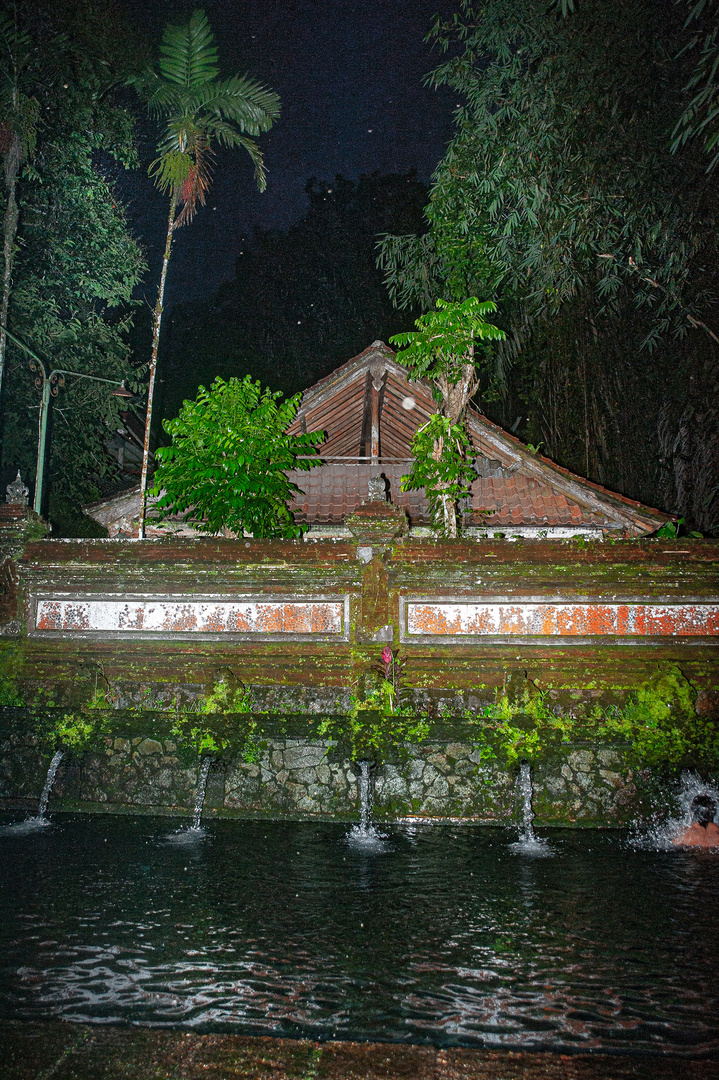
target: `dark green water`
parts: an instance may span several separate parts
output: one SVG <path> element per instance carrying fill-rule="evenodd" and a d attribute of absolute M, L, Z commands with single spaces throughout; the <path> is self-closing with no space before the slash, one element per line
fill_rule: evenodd
<path fill-rule="evenodd" d="M 549 831 L 553 857 L 534 858 L 511 851 L 511 831 L 476 827 L 400 826 L 388 829 L 383 852 L 361 852 L 348 845 L 343 824 L 215 822 L 193 843 L 171 842 L 173 824 L 163 819 L 57 815 L 52 826 L 25 835 L 0 832 L 0 1012 L 7 1017 L 169 1026 L 295 1036 L 531 1047 L 696 1053 L 719 1047 L 719 931 L 719 856 L 694 852 L 633 850 L 622 833 Z"/>

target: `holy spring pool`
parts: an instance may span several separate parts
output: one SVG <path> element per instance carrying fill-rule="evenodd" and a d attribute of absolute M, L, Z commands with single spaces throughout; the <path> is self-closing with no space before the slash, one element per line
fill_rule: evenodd
<path fill-rule="evenodd" d="M 346 824 L 216 821 L 193 834 L 175 833 L 168 820 L 105 816 L 56 815 L 50 828 L 0 833 L 0 1006 L 5 1017 L 173 1026 L 292 1036 L 554 1048 L 698 1053 L 719 1047 L 717 896 L 719 892 L 719 857 L 712 853 L 634 849 L 623 832 L 552 831 L 538 856 L 512 849 L 515 832 L 498 828 L 398 825 L 386 828 L 382 843 L 369 848 L 348 841 Z"/>

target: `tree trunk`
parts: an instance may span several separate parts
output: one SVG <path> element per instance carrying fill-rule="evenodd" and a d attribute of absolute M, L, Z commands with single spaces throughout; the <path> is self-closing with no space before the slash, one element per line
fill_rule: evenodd
<path fill-rule="evenodd" d="M 14 250 L 19 218 L 19 211 L 16 199 L 16 187 L 22 159 L 22 143 L 17 133 L 13 132 L 11 144 L 6 153 L 4 166 L 7 197 L 3 226 L 3 253 L 4 257 L 2 299 L 0 306 L 0 397 L 2 393 L 7 339 L 6 330 L 9 308 Z"/>
<path fill-rule="evenodd" d="M 436 381 L 442 395 L 442 412 L 456 424 L 460 423 L 471 398 L 477 389 L 479 382 L 474 362 L 474 352 L 473 347 L 468 351 L 471 361 L 461 365 L 459 378 L 453 383 L 443 374 Z M 440 495 L 443 508 L 444 533 L 451 538 L 456 538 L 458 533 L 456 501 L 449 495 Z M 443 439 L 434 442 L 433 458 L 440 462 L 443 450 Z"/>
<path fill-rule="evenodd" d="M 445 535 L 451 538 L 457 538 L 458 533 L 456 507 L 455 501 L 450 494 L 441 494 L 442 488 L 446 486 L 440 482 L 438 486 L 440 493 L 439 497 L 442 503 L 443 521 Z M 442 458 L 444 446 L 444 440 L 441 438 L 434 441 L 432 455 L 435 461 L 440 462 Z"/>
<path fill-rule="evenodd" d="M 472 362 L 463 364 L 460 370 L 460 376 L 456 382 L 450 382 L 446 375 L 440 376 L 437 382 L 442 395 L 443 403 L 442 408 L 443 414 L 451 419 L 453 423 L 459 423 L 471 398 L 478 388 L 479 382 L 473 360 Z"/>
<path fill-rule="evenodd" d="M 152 413 L 154 392 L 166 280 L 171 251 L 177 202 L 177 195 L 173 193 L 170 204 L 166 242 L 156 304 L 153 316 L 153 337 L 149 373 L 148 393 L 144 439 L 140 491 L 140 510 L 138 535 L 140 539 L 144 538 L 145 532 L 146 498 Z"/>

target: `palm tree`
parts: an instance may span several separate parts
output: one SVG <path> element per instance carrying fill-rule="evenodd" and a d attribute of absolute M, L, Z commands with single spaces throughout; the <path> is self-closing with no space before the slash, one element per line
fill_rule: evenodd
<path fill-rule="evenodd" d="M 139 536 L 144 537 L 148 461 L 153 398 L 165 287 L 174 230 L 192 221 L 199 204 L 204 205 L 211 178 L 213 143 L 226 147 L 246 149 L 253 163 L 259 191 L 265 191 L 266 175 L 261 151 L 252 138 L 269 129 L 280 112 L 279 96 L 252 79 L 238 76 L 225 79 L 218 77 L 217 50 L 212 32 L 204 12 L 197 9 L 185 26 L 166 28 L 160 50 L 159 73 L 154 76 L 149 108 L 153 114 L 165 120 L 165 129 L 158 146 L 158 156 L 148 170 L 159 189 L 170 198 L 166 242 L 154 316 L 141 482 Z"/>

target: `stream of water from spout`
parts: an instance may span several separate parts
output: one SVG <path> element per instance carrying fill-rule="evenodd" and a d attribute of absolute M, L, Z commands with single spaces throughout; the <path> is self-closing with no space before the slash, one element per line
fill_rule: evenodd
<path fill-rule="evenodd" d="M 45 819 L 50 796 L 58 768 L 63 757 L 63 751 L 57 750 L 53 756 L 47 774 L 44 787 L 39 802 L 37 819 L 41 821 Z"/>
<path fill-rule="evenodd" d="M 21 822 L 2 827 L 0 832 L 11 834 L 24 834 L 48 825 L 49 821 L 46 817 L 47 809 L 51 793 L 59 765 L 64 755 L 63 751 L 59 750 L 54 754 L 49 766 L 43 790 L 40 797 L 37 814 L 27 818 Z"/>
<path fill-rule="evenodd" d="M 522 821 L 520 827 L 520 840 L 527 842 L 536 842 L 536 837 L 533 828 L 534 813 L 532 803 L 533 789 L 530 764 L 524 761 L 520 767 L 518 783 L 522 802 Z"/>
<path fill-rule="evenodd" d="M 200 830 L 208 776 L 211 765 L 211 757 L 203 758 L 199 773 L 195 804 L 193 815 L 192 828 L 196 830 Z"/>
<path fill-rule="evenodd" d="M 360 763 L 359 792 L 360 790 L 360 831 L 366 834 L 371 828 L 372 802 L 373 804 L 369 762 L 363 759 Z"/>
<path fill-rule="evenodd" d="M 348 834 L 348 839 L 353 845 L 366 850 L 382 851 L 385 847 L 382 833 L 372 825 L 372 816 L 373 796 L 371 770 L 371 762 L 362 759 L 359 763 L 359 770 L 358 784 L 360 799 L 360 822 L 352 828 Z"/>
<path fill-rule="evenodd" d="M 531 768 L 528 762 L 521 762 L 517 785 L 521 800 L 521 809 L 522 815 L 520 824 L 518 841 L 510 846 L 516 851 L 531 854 L 550 854 L 550 849 L 548 843 L 534 833 L 533 822 L 535 816 L 532 803 L 533 797 L 533 789 Z"/>

